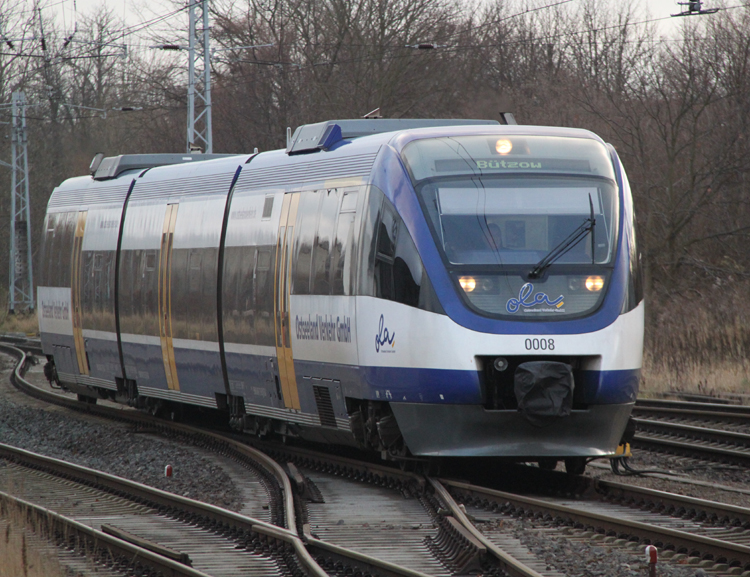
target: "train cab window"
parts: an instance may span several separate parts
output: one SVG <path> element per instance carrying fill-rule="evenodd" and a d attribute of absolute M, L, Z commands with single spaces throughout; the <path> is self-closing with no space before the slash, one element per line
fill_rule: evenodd
<path fill-rule="evenodd" d="M 312 254 L 320 207 L 320 201 L 324 193 L 319 191 L 307 191 L 302 193 L 298 210 L 298 214 L 294 236 L 295 245 L 292 270 L 293 270 L 293 285 L 292 290 L 293 294 L 310 294 L 310 280 L 312 264 Z"/>
<path fill-rule="evenodd" d="M 377 229 L 377 246 L 375 266 L 375 280 L 376 296 L 390 300 L 395 300 L 394 280 L 393 275 L 396 242 L 398 235 L 398 222 L 394 211 L 387 205 L 383 207 Z"/>
<path fill-rule="evenodd" d="M 501 317 L 546 319 L 588 315 L 598 309 L 608 288 L 608 279 L 614 267 L 618 237 L 619 197 L 611 156 L 602 142 L 587 138 L 532 135 L 512 135 L 500 140 L 483 136 L 466 136 L 415 141 L 407 146 L 402 154 L 435 242 L 454 281 L 455 289 L 469 307 L 482 314 Z M 533 300 L 528 294 L 543 282 L 545 300 Z"/>
<path fill-rule="evenodd" d="M 365 218 L 363 233 L 363 243 L 369 243 L 370 248 L 366 254 L 362 272 L 364 276 L 360 278 L 359 289 L 361 294 L 366 294 L 435 312 L 443 312 L 426 275 L 419 255 L 412 239 L 405 225 L 390 202 L 379 190 L 371 188 L 368 213 Z"/>

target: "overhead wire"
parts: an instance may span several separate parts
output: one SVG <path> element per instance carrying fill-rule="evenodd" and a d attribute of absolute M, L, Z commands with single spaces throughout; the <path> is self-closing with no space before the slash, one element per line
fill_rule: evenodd
<path fill-rule="evenodd" d="M 672 16 L 649 18 L 632 22 L 626 22 L 574 31 L 564 31 L 559 33 L 543 35 L 533 38 L 490 43 L 457 45 L 447 46 L 438 50 L 420 51 L 418 52 L 429 52 L 434 54 L 467 50 L 505 47 L 536 43 L 548 43 L 549 41 L 571 36 L 577 36 L 642 25 L 669 19 Z M 308 63 L 297 63 L 282 61 L 272 61 L 236 60 L 225 62 L 230 63 L 234 62 L 270 66 L 293 66 L 298 69 L 309 69 L 322 66 L 333 66 L 358 62 L 376 62 L 401 59 L 410 57 L 415 51 L 410 49 L 407 53 L 388 56 L 379 55 L 375 56 L 366 56 L 337 61 L 331 61 Z M 356 44 L 352 47 L 377 47 L 387 50 L 401 50 L 408 47 L 401 45 Z M 719 9 L 728 10 L 745 7 L 743 5 L 736 5 Z M 279 43 L 278 48 L 297 46 L 293 44 L 286 45 Z M 569 0 L 545 6 L 550 7 L 565 3 Z M 506 17 L 506 19 L 527 13 L 523 12 Z M 326 46 L 323 44 L 312 44 L 312 46 Z"/>
<path fill-rule="evenodd" d="M 215 61 L 226 65 L 237 64 L 244 64 L 273 67 L 292 67 L 297 70 L 311 69 L 323 66 L 334 66 L 360 62 L 390 61 L 414 57 L 415 50 L 402 45 L 353 44 L 349 47 L 358 48 L 377 47 L 389 51 L 398 51 L 398 53 L 389 55 L 365 56 L 343 60 L 303 63 L 284 60 L 215 59 Z M 543 43 L 562 38 L 595 33 L 647 24 L 670 19 L 671 16 L 649 18 L 637 21 L 619 23 L 574 31 L 567 31 L 530 38 L 499 42 L 448 45 L 435 50 L 421 50 L 416 52 L 429 52 L 440 54 L 476 49 L 499 48 L 534 43 Z M 534 12 L 555 7 L 572 2 L 572 0 L 561 0 L 557 2 L 531 8 L 465 29 L 457 31 L 439 40 L 445 42 L 452 37 L 474 31 Z M 124 38 L 162 22 L 187 10 L 189 6 L 184 6 L 146 21 L 117 30 L 112 36 Z M 52 57 L 46 56 L 52 62 L 56 62 L 84 59 L 119 57 L 122 53 L 65 57 L 59 55 Z M 20 56 L 34 58 L 45 58 L 46 55 L 0 52 L 1 56 Z M 249 76 L 240 71 L 239 75 L 246 78 L 232 78 L 228 84 L 224 78 L 225 85 L 238 84 Z M 725 11 L 745 7 L 744 5 L 735 5 L 719 9 Z M 279 43 L 275 46 L 283 51 L 284 47 L 296 47 L 297 45 Z M 322 47 L 329 44 L 317 43 L 309 46 Z M 144 47 L 144 45 L 129 44 L 128 47 Z"/>

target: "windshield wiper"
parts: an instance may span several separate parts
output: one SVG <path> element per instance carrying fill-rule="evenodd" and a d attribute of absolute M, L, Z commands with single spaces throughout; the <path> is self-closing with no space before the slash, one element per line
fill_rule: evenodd
<path fill-rule="evenodd" d="M 593 203 L 590 193 L 589 195 L 590 209 L 590 217 L 584 220 L 584 222 L 559 244 L 554 248 L 541 260 L 536 265 L 528 274 L 528 279 L 536 279 L 552 264 L 578 244 L 590 231 L 591 235 L 591 242 L 592 264 L 595 263 L 595 256 L 594 252 L 595 246 L 594 234 L 595 222 Z"/>

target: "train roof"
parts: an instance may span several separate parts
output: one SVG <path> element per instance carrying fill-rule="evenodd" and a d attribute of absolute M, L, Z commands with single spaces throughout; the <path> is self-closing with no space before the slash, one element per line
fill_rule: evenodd
<path fill-rule="evenodd" d="M 124 172 L 129 170 L 153 168 L 168 165 L 191 163 L 236 156 L 232 154 L 168 154 L 170 153 L 120 155 L 112 157 L 104 157 L 102 153 L 98 153 L 91 164 L 90 170 L 94 180 L 106 180 L 115 178 Z"/>
<path fill-rule="evenodd" d="M 390 145 L 398 154 L 409 143 L 417 139 L 489 134 L 562 136 L 591 139 L 604 143 L 597 135 L 585 129 L 504 124 L 494 121 L 472 120 L 357 119 L 332 121 L 298 127 L 287 148 L 250 155 L 158 154 L 124 155 L 102 159 L 98 166 L 92 166 L 92 175 L 68 179 L 54 190 L 47 209 L 94 204 L 122 204 L 134 176 L 147 169 L 135 196 L 160 196 L 173 194 L 168 189 L 176 187 L 173 193 L 179 196 L 217 192 L 238 167 L 252 160 L 248 170 L 243 170 L 237 182 L 238 187 L 255 190 L 303 185 L 345 179 L 365 181 L 370 174 L 382 145 Z"/>
<path fill-rule="evenodd" d="M 286 149 L 265 152 L 253 162 L 253 168 L 259 165 L 296 164 L 294 156 L 307 157 L 304 162 L 322 158 L 313 153 L 324 151 L 343 156 L 365 153 L 384 144 L 390 143 L 398 151 L 412 140 L 445 136 L 480 134 L 502 134 L 566 136 L 601 140 L 597 135 L 583 129 L 557 127 L 523 126 L 517 124 L 510 113 L 501 114 L 504 125 L 495 120 L 435 119 L 354 119 L 334 120 L 299 126 L 288 140 Z M 194 164 L 202 167 L 198 171 L 210 169 L 206 161 L 235 158 L 243 155 L 223 154 L 134 154 L 95 159 L 92 163 L 92 180 L 103 181 L 115 179 L 125 172 L 179 165 L 175 173 L 185 176 L 195 170 L 185 170 L 184 164 Z"/>

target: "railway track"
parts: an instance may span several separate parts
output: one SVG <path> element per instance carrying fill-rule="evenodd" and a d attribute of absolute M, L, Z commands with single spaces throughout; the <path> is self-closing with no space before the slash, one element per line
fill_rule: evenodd
<path fill-rule="evenodd" d="M 633 443 L 634 447 L 670 452 L 677 455 L 744 466 L 750 465 L 750 407 L 731 405 L 670 401 L 649 401 L 638 401 L 633 413 L 636 423 L 636 435 Z"/>
<path fill-rule="evenodd" d="M 390 503 L 386 526 L 378 527 L 375 521 L 384 519 L 383 507 L 372 507 L 373 522 L 369 523 L 361 508 L 350 507 L 350 522 L 339 523 L 346 512 L 340 503 L 325 509 L 307 505 L 317 485 L 297 469 L 290 455 L 282 455 L 276 460 L 286 464 L 286 471 L 263 453 L 227 437 L 175 423 L 158 420 L 139 412 L 81 403 L 68 396 L 40 389 L 22 378 L 29 357 L 16 347 L 0 346 L 22 358 L 13 375 L 16 386 L 33 396 L 77 410 L 179 435 L 195 443 L 242 462 L 247 460 L 258 467 L 256 460 L 260 458 L 278 483 L 280 495 L 274 516 L 281 536 L 274 534 L 272 539 L 281 540 L 284 555 L 293 555 L 303 574 L 323 576 L 344 574 L 417 576 L 454 574 L 462 570 L 477 568 L 490 575 L 509 575 L 513 577 L 553 577 L 554 573 L 540 572 L 487 543 L 483 543 L 468 520 L 459 516 L 460 510 L 446 491 L 436 498 L 434 486 L 418 476 L 376 465 L 359 464 L 358 483 L 362 481 L 380 491 L 381 503 Z M 245 535 L 253 528 L 274 532 L 273 525 L 250 520 L 250 527 L 234 525 L 225 520 L 208 520 L 208 525 L 221 527 L 221 532 Z M 306 474 L 316 476 L 321 486 L 331 482 L 341 464 L 328 462 L 321 467 L 309 468 L 312 461 L 308 453 Z M 404 502 L 407 497 L 411 511 L 402 511 L 402 523 L 394 523 L 394 502 Z M 337 517 L 336 527 L 344 526 L 351 530 L 324 533 L 325 526 L 332 527 L 331 516 Z M 368 539 L 361 539 L 367 524 L 373 528 Z M 374 491 L 363 500 L 374 503 Z M 352 461 L 343 465 L 352 472 Z M 339 494 L 337 486 L 330 494 Z M 388 541 L 391 547 L 381 546 Z"/>
<path fill-rule="evenodd" d="M 3 492 L 2 501 L 32 515 L 38 525 L 44 525 L 47 532 L 57 535 L 59 541 L 87 552 L 99 565 L 139 573 L 147 567 L 159 574 L 190 577 L 249 575 L 279 576 L 310 574 L 310 563 L 294 553 L 294 543 L 299 540 L 294 533 L 274 525 L 94 470 L 0 444 L 0 478 L 5 486 L 13 487 L 14 496 Z"/>
<path fill-rule="evenodd" d="M 739 575 L 750 574 L 750 510 L 738 507 L 615 483 L 599 481 L 590 485 L 588 491 L 575 497 L 529 497 L 455 481 L 444 481 L 444 485 L 457 500 L 465 504 L 468 513 L 483 519 L 488 537 L 495 538 L 494 521 L 508 516 L 533 520 L 537 526 L 561 528 L 566 526 L 570 534 L 582 536 L 591 542 L 629 546 L 642 551 L 644 545 L 652 544 L 661 550 L 661 557 L 677 562 L 702 567 L 722 575 Z"/>
<path fill-rule="evenodd" d="M 363 575 L 446 575 L 479 572 L 491 575 L 558 576 L 562 574 L 530 553 L 521 541 L 502 528 L 502 519 L 530 519 L 555 534 L 616 547 L 655 544 L 662 550 L 662 558 L 704 567 L 724 576 L 750 572 L 750 510 L 587 478 L 550 477 L 546 485 L 561 485 L 565 478 L 566 494 L 539 499 L 451 480 L 432 479 L 373 464 L 287 446 L 253 443 L 276 461 L 286 464 L 295 519 L 288 530 L 305 547 L 319 568 L 328 575 L 359 572 Z M 150 427 L 183 427 L 161 421 L 156 426 L 151 418 L 134 411 L 115 410 L 116 417 L 146 418 Z M 72 408 L 91 412 L 106 408 L 66 399 Z M 395 511 L 385 509 L 393 506 L 392 494 L 397 494 L 409 507 Z M 228 442 L 223 436 L 216 443 Z"/>

